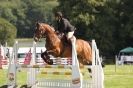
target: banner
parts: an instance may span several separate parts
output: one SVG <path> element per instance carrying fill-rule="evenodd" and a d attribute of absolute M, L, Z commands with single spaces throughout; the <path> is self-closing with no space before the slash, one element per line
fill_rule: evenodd
<path fill-rule="evenodd" d="M 27 52 L 24 62 L 24 64 L 29 65 L 32 57 L 31 48 L 30 49 L 28 53 Z"/>
<path fill-rule="evenodd" d="M 2 60 L 4 56 L 4 50 L 2 45 L 1 44 L 0 51 L 0 69 L 2 69 Z"/>

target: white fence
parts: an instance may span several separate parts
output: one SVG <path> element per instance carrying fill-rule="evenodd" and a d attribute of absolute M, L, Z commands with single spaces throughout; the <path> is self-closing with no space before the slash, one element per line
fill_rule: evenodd
<path fill-rule="evenodd" d="M 79 75 L 82 76 L 80 72 L 79 74 L 80 71 L 76 72 L 78 70 L 79 70 L 79 68 L 76 64 L 77 69 L 75 69 L 76 71 L 74 71 L 73 72 L 73 67 L 72 70 L 72 78 L 71 80 L 57 79 L 50 79 L 44 78 L 46 79 L 36 78 L 37 72 L 36 68 L 41 68 L 41 66 L 39 67 L 40 66 L 36 67 L 38 66 L 31 66 L 36 64 L 35 62 L 36 56 L 35 58 L 36 50 L 36 44 L 33 44 L 33 49 L 34 47 L 33 54 L 32 58 L 33 58 L 30 66 L 28 67 L 27 65 L 27 68 L 29 68 L 29 70 L 27 74 L 28 78 L 27 76 L 27 84 L 28 86 L 32 86 L 32 88 L 79 88 L 77 87 L 72 87 L 73 81 L 73 77 L 75 74 L 79 76 Z M 80 88 L 104 88 L 104 75 L 99 55 L 99 50 L 98 50 L 96 45 L 95 40 L 92 40 L 92 60 L 93 58 L 92 65 L 87 67 L 91 68 L 92 72 L 91 74 L 90 74 L 92 78 L 88 80 L 84 80 L 84 78 L 82 82 L 82 77 L 78 77 L 80 78 L 75 81 L 74 79 L 75 82 L 80 82 L 81 84 Z M 11 68 L 15 68 L 13 69 L 10 68 L 9 71 L 9 76 L 11 72 L 12 74 L 13 72 L 14 81 L 13 79 L 11 83 L 10 81 L 12 80 L 9 81 L 9 85 L 12 86 L 16 85 L 17 81 L 16 74 L 16 67 L 21 67 L 25 68 L 24 67 L 19 65 L 17 64 L 15 64 L 15 62 L 17 54 L 16 51 L 17 53 L 17 43 L 16 43 L 14 48 L 13 55 L 14 61 L 11 61 L 11 63 L 14 63 L 9 65 L 13 67 Z M 64 59 L 63 64 L 64 62 L 66 63 Z M 71 66 L 69 65 L 68 65 L 69 67 Z M 42 66 L 42 67 L 46 67 L 44 66 Z M 72 62 L 74 62 L 73 60 Z M 72 64 L 71 68 L 72 66 L 73 66 Z M 25 67 L 26 69 L 26 65 Z"/>

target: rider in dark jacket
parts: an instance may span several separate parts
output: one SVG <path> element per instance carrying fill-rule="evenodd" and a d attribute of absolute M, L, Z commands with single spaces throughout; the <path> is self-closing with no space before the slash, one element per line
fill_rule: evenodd
<path fill-rule="evenodd" d="M 68 41 L 67 42 L 71 39 L 69 38 L 72 38 L 75 30 L 77 29 L 72 25 L 71 24 L 66 18 L 63 18 L 63 16 L 61 12 L 56 12 L 55 15 L 55 20 L 57 21 L 57 25 L 58 27 L 56 31 L 57 31 L 62 34 L 63 33 L 64 33 Z"/>

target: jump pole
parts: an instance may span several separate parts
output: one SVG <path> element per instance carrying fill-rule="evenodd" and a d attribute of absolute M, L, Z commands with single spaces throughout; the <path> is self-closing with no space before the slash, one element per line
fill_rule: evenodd
<path fill-rule="evenodd" d="M 2 45 L 0 45 L 0 69 L 2 69 L 2 58 L 3 60 L 2 51 Z"/>
<path fill-rule="evenodd" d="M 92 40 L 92 76 L 93 88 L 104 88 L 104 73 L 102 68 L 100 59 L 99 54 L 99 50 L 97 48 L 95 40 Z"/>
<path fill-rule="evenodd" d="M 93 59 L 92 64 L 92 73 L 93 87 L 96 88 L 104 88 L 104 87 L 103 83 L 104 79 L 103 69 L 101 67 L 101 63 L 99 57 L 99 50 L 98 50 L 95 42 L 93 39 L 92 44 L 92 55 Z M 77 59 L 77 55 L 75 45 L 75 40 L 72 40 L 72 88 L 82 88 L 82 76 L 79 69 L 79 64 Z M 9 87 L 7 88 L 14 88 L 12 87 L 16 85 L 16 76 L 17 60 L 17 41 L 14 46 L 13 52 L 12 59 L 10 57 L 10 62 L 8 74 L 8 80 L 10 81 L 9 83 Z M 33 79 L 29 78 L 29 81 L 27 80 L 29 83 L 30 84 L 27 84 L 32 86 L 36 84 L 36 69 L 34 68 L 32 68 L 31 71 L 28 72 L 30 72 L 35 75 L 30 76 L 32 75 L 28 76 L 29 77 L 33 77 L 31 78 Z M 32 56 L 33 54 L 33 59 L 32 63 L 33 65 L 37 63 L 33 63 L 35 62 L 36 47 L 35 45 L 37 44 L 33 43 L 33 48 L 34 48 L 33 52 Z M 99 73 L 99 69 L 101 70 Z M 35 88 L 37 87 L 33 87 L 31 88 Z M 98 77 L 100 76 L 101 78 Z"/>
<path fill-rule="evenodd" d="M 17 65 L 17 55 L 18 45 L 17 47 L 18 43 L 17 40 L 14 45 L 12 55 L 9 60 L 9 64 L 7 76 L 8 80 L 7 79 L 8 85 L 7 83 L 8 87 L 9 88 L 14 88 L 17 84 L 17 79 L 16 81 L 17 77 L 16 73 Z"/>
<path fill-rule="evenodd" d="M 28 68 L 29 71 L 27 73 L 27 77 L 28 75 L 27 80 L 27 84 L 30 88 L 31 86 L 33 87 L 31 88 L 36 88 L 36 84 L 37 80 L 36 82 L 36 76 L 37 72 L 36 68 Z M 36 42 L 33 42 L 33 47 L 32 58 L 30 64 L 32 65 L 36 64 Z M 35 87 L 34 87 L 34 86 L 35 86 Z"/>
<path fill-rule="evenodd" d="M 83 81 L 82 75 L 80 71 L 79 64 L 77 56 L 76 47 L 76 38 L 74 37 L 73 36 L 71 40 L 72 46 L 72 88 L 82 88 L 82 79 Z"/>
<path fill-rule="evenodd" d="M 76 43 L 76 39 L 74 36 L 71 40 L 72 44 L 72 88 L 82 88 L 82 82 L 83 78 L 82 80 L 82 75 L 80 71 L 79 64 L 77 57 L 76 46 L 75 48 Z M 36 68 L 29 68 L 29 73 L 27 75 L 28 77 L 27 81 L 27 85 L 32 86 L 36 84 L 37 83 L 36 76 L 37 72 L 36 74 Z M 35 62 L 35 60 L 36 56 L 35 58 L 36 50 L 36 44 L 34 41 L 33 46 L 33 55 L 32 53 L 33 57 L 32 59 L 31 63 L 32 61 L 31 65 L 37 64 Z"/>
<path fill-rule="evenodd" d="M 8 88 L 14 88 L 17 84 L 17 68 L 23 68 L 21 66 L 17 64 L 17 59 L 18 45 L 18 41 L 16 41 L 13 47 L 13 50 L 12 55 L 9 60 L 9 65 L 7 75 L 7 79 L 8 77 L 7 82 Z M 29 71 L 26 73 L 29 74 L 30 76 L 27 77 L 27 82 L 28 86 L 32 86 L 35 85 L 36 81 L 36 68 L 28 68 Z M 30 63 L 32 64 L 36 64 L 35 61 L 36 56 L 35 58 L 36 55 L 36 44 L 37 43 L 33 42 L 33 48 L 32 59 Z M 31 76 L 31 73 L 33 75 Z M 34 88 L 36 88 L 35 86 Z"/>
<path fill-rule="evenodd" d="M 72 83 L 71 81 L 72 85 L 72 88 L 82 88 L 82 79 L 83 81 L 82 75 L 80 71 L 79 64 L 77 57 L 76 46 L 75 48 L 76 43 L 76 39 L 74 36 L 71 40 L 72 44 Z M 36 76 L 36 69 L 34 68 L 29 68 L 29 71 L 27 75 L 28 77 L 27 76 L 28 80 L 27 78 L 27 84 L 30 86 L 32 86 L 36 84 L 37 83 Z M 37 64 L 35 62 L 35 58 L 36 58 L 35 56 L 36 52 L 36 44 L 34 41 L 33 46 L 33 60 L 32 58 L 33 62 L 32 60 L 33 64 L 32 62 L 31 65 Z M 34 88 L 33 86 L 32 88 Z"/>

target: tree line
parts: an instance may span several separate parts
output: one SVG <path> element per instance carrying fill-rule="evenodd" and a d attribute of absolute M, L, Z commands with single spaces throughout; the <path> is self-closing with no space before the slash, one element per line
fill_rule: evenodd
<path fill-rule="evenodd" d="M 0 16 L 1 18 L 6 20 L 16 28 L 16 32 L 17 38 L 29 38 L 33 37 L 34 30 L 35 28 L 35 24 L 37 21 L 44 22 L 50 24 L 54 24 L 53 12 L 58 11 L 62 11 L 64 15 L 64 17 L 68 18 L 73 25 L 77 28 L 75 35 L 77 38 L 86 39 L 84 40 L 90 41 L 93 39 L 95 39 L 100 50 L 102 55 L 107 56 L 113 56 L 117 53 L 118 53 L 120 49 L 130 46 L 133 46 L 133 11 L 133 1 L 131 0 L 33 0 L 1 0 L 0 3 Z M 1 32 L 1 27 L 0 30 Z"/>
<path fill-rule="evenodd" d="M 35 23 L 38 21 L 42 22 L 51 23 L 53 18 L 52 17 L 53 14 L 52 11 L 53 8 L 58 5 L 57 1 L 55 0 L 33 0 L 35 1 L 31 0 L 1 0 L 0 3 L 0 17 L 1 17 L 7 20 L 14 25 L 17 29 L 17 38 L 26 38 L 33 37 L 33 33 L 35 28 Z"/>
<path fill-rule="evenodd" d="M 86 40 L 90 40 L 95 39 L 99 48 L 100 48 L 101 54 L 108 57 L 113 56 L 116 54 L 118 54 L 119 50 L 126 47 L 131 46 L 133 47 L 133 6 L 133 1 L 131 0 L 74 0 L 76 1 L 70 0 L 58 0 L 59 2 L 59 6 L 54 10 L 60 10 L 64 13 L 77 28 L 76 35 L 78 38 L 82 38 Z"/>

